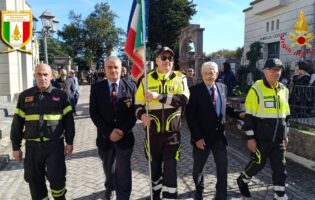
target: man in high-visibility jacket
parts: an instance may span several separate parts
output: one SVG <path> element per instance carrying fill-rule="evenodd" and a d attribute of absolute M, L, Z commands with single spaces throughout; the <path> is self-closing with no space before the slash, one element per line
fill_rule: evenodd
<path fill-rule="evenodd" d="M 279 82 L 283 66 L 281 61 L 276 58 L 266 60 L 263 71 L 264 73 L 264 79 L 255 82 L 249 91 L 246 98 L 245 107 L 246 112 L 243 129 L 245 131 L 247 139 L 247 146 L 251 154 L 251 160 L 238 178 L 237 181 L 242 196 L 249 197 L 251 196 L 250 192 L 248 188 L 248 184 L 252 176 L 256 175 L 261 170 L 262 170 L 268 157 L 270 161 L 273 174 L 272 176 L 274 188 L 274 199 L 280 200 L 284 200 L 288 199 L 285 190 L 286 171 L 285 166 L 285 152 L 288 141 L 288 130 L 287 123 L 290 112 L 288 101 L 289 94 L 287 89 L 283 84 Z"/>
<path fill-rule="evenodd" d="M 182 109 L 187 104 L 189 95 L 189 90 L 187 85 L 187 81 L 185 76 L 179 72 L 172 70 L 174 59 L 174 52 L 168 47 L 164 47 L 157 50 L 156 57 L 157 69 L 153 70 L 147 74 L 148 89 L 146 92 L 144 87 L 145 81 L 143 80 L 138 89 L 135 98 L 136 116 L 143 122 L 145 126 L 149 126 L 150 148 L 148 151 L 147 139 L 145 142 L 145 150 L 151 165 L 153 199 L 160 199 L 161 190 L 163 199 L 177 199 L 177 177 L 176 168 L 180 153 L 180 129 Z M 149 111 L 149 116 L 146 115 L 145 104 L 147 100 Z"/>
<path fill-rule="evenodd" d="M 22 160 L 21 142 L 23 138 L 26 140 L 25 146 L 24 175 L 25 181 L 28 182 L 32 199 L 37 200 L 44 200 L 48 199 L 48 191 L 46 185 L 45 175 L 50 183 L 52 195 L 55 200 L 65 200 L 66 187 L 65 189 L 66 173 L 65 155 L 71 154 L 73 150 L 73 141 L 75 133 L 72 109 L 66 93 L 56 88 L 51 85 L 52 73 L 50 66 L 46 64 L 40 64 L 35 67 L 34 75 L 36 82 L 36 86 L 22 92 L 19 97 L 11 128 L 11 138 L 13 149 L 13 155 L 16 160 Z M 63 142 L 65 137 L 66 145 Z"/>

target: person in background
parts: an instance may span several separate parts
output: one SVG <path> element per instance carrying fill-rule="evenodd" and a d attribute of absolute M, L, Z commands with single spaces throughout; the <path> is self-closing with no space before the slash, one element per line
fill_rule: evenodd
<path fill-rule="evenodd" d="M 306 61 L 300 61 L 296 64 L 295 73 L 295 74 L 292 79 L 292 83 L 290 85 L 290 96 L 289 101 L 291 108 L 292 116 L 295 117 L 299 117 L 306 116 L 307 112 L 306 108 L 307 106 L 311 106 L 314 98 L 311 98 L 313 92 L 312 88 L 306 87 L 310 85 L 309 84 L 311 78 L 309 73 L 308 72 L 312 67 L 312 62 L 308 60 L 304 60 Z"/>
<path fill-rule="evenodd" d="M 231 67 L 230 63 L 226 62 L 224 62 L 222 68 L 223 72 L 222 77 L 222 83 L 224 83 L 227 87 L 227 96 L 232 96 L 233 94 L 233 90 L 237 83 L 236 77 L 231 69 Z"/>
<path fill-rule="evenodd" d="M 131 161 L 131 156 L 133 151 L 134 141 L 134 137 L 132 129 L 136 122 L 134 106 L 134 97 L 136 90 L 136 85 L 132 82 L 125 79 L 121 79 L 121 60 L 115 56 L 111 56 L 106 59 L 104 66 L 107 79 L 105 79 L 92 85 L 90 96 L 90 112 L 91 118 L 97 129 L 97 135 L 96 144 L 98 149 L 98 153 L 102 161 L 106 180 L 105 181 L 105 199 L 110 200 L 113 195 L 113 191 L 116 190 L 116 194 L 117 200 L 129 200 L 132 188 Z"/>
<path fill-rule="evenodd" d="M 73 114 L 76 115 L 75 97 L 76 88 L 75 84 L 75 80 L 70 76 L 67 76 L 67 70 L 62 68 L 59 71 L 60 78 L 56 79 L 57 88 L 58 88 L 66 92 L 68 96 L 71 106 L 72 106 Z"/>
<path fill-rule="evenodd" d="M 272 180 L 274 188 L 274 199 L 288 200 L 285 190 L 285 183 L 287 175 L 285 164 L 285 153 L 288 142 L 288 135 L 289 129 L 287 125 L 290 113 L 290 109 L 288 101 L 289 95 L 288 89 L 279 81 L 283 67 L 282 61 L 276 58 L 266 60 L 263 70 L 264 78 L 255 82 L 250 89 L 246 97 L 245 106 L 246 111 L 243 128 L 247 139 L 247 146 L 251 156 L 251 160 L 237 179 L 237 183 L 242 196 L 247 197 L 251 197 L 248 184 L 253 176 L 254 176 L 264 168 L 267 158 L 269 158 L 272 171 Z"/>
<path fill-rule="evenodd" d="M 46 64 L 40 64 L 35 67 L 34 76 L 36 80 L 36 86 L 22 92 L 19 97 L 11 128 L 11 139 L 13 150 L 13 157 L 17 160 L 22 161 L 22 156 L 21 145 L 22 139 L 26 139 L 25 146 L 24 175 L 25 181 L 29 183 L 32 200 L 39 200 L 48 199 L 48 192 L 46 184 L 46 177 L 50 184 L 52 195 L 55 200 L 65 200 L 66 188 L 66 170 L 65 155 L 70 155 L 73 150 L 73 142 L 75 134 L 74 121 L 72 113 L 72 109 L 68 100 L 66 93 L 56 88 L 51 85 L 52 73 L 50 66 Z M 65 139 L 66 145 L 64 144 Z"/>
<path fill-rule="evenodd" d="M 74 110 L 74 115 L 77 115 L 76 110 L 78 109 L 76 109 L 80 94 L 80 88 L 78 79 L 75 74 L 75 71 L 74 70 L 70 70 L 69 76 L 73 79 L 74 85 L 75 87 L 73 103 L 75 105 L 73 105 L 75 109 Z"/>
<path fill-rule="evenodd" d="M 194 69 L 192 68 L 188 68 L 186 75 L 188 87 L 191 88 L 194 84 Z"/>
<path fill-rule="evenodd" d="M 245 113 L 236 111 L 230 106 L 227 103 L 227 89 L 226 85 L 215 81 L 219 73 L 218 70 L 218 65 L 214 62 L 204 62 L 201 69 L 203 82 L 196 85 L 190 88 L 190 96 L 186 110 L 186 117 L 188 126 L 191 133 L 191 142 L 193 146 L 193 179 L 196 187 L 195 198 L 197 200 L 203 199 L 204 181 L 203 170 L 211 150 L 212 151 L 216 165 L 217 175 L 217 179 L 215 199 L 218 200 L 223 200 L 227 199 L 227 173 L 228 163 L 226 145 L 227 147 L 227 141 L 225 136 L 224 127 L 225 118 L 226 114 L 237 119 L 242 119 Z"/>
<path fill-rule="evenodd" d="M 62 68 L 59 71 L 59 78 L 56 79 L 56 83 L 55 83 L 57 88 L 62 90 L 66 92 L 67 88 L 66 84 L 67 74 L 67 70 Z"/>
<path fill-rule="evenodd" d="M 135 82 L 132 78 L 130 74 L 128 72 L 127 68 L 123 66 L 122 69 L 122 73 L 121 78 L 128 79 L 128 81 L 132 81 Z"/>
<path fill-rule="evenodd" d="M 309 85 L 310 80 L 311 78 L 309 72 L 312 68 L 312 64 L 311 61 L 307 60 L 305 61 L 299 61 L 296 66 L 297 68 L 297 73 L 295 77 L 294 75 L 293 81 L 293 85 Z"/>
<path fill-rule="evenodd" d="M 128 72 L 126 67 L 123 66 L 121 72 L 121 77 L 123 78 L 127 76 L 128 76 Z"/>

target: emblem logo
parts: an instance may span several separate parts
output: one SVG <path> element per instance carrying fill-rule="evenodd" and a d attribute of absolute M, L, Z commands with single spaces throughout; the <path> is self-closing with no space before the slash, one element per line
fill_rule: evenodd
<path fill-rule="evenodd" d="M 293 33 L 290 33 L 289 36 L 290 40 L 294 42 L 289 46 L 292 48 L 296 45 L 301 46 L 305 46 L 312 47 L 312 46 L 309 42 L 313 40 L 313 33 L 307 33 L 308 31 L 308 26 L 304 13 L 304 11 L 302 10 L 299 15 L 296 23 L 294 29 L 295 33 L 297 33 L 297 35 Z"/>
<path fill-rule="evenodd" d="M 54 96 L 53 95 L 52 100 L 55 101 L 59 102 L 60 101 L 60 97 L 56 96 Z"/>
<path fill-rule="evenodd" d="M 35 101 L 34 100 L 34 96 L 27 96 L 26 98 L 25 96 L 25 102 L 27 103 Z"/>
<path fill-rule="evenodd" d="M 32 12 L 30 11 L 17 11 L 19 12 L 11 11 L 1 11 L 1 37 L 4 43 L 8 45 L 10 47 L 8 50 L 2 51 L 0 53 L 7 53 L 15 51 L 19 51 L 27 53 L 32 53 L 32 51 L 30 50 L 21 49 L 27 45 L 30 40 L 32 36 Z"/>
<path fill-rule="evenodd" d="M 311 54 L 315 53 L 315 49 L 313 48 L 312 47 L 311 42 L 314 38 L 314 37 L 313 33 L 308 33 L 308 26 L 306 18 L 303 10 L 301 10 L 298 16 L 297 22 L 296 23 L 294 27 L 294 32 L 296 33 L 290 33 L 289 35 L 289 39 L 293 42 L 289 45 L 286 44 L 286 39 L 284 34 L 280 38 L 280 42 L 281 48 L 285 50 L 287 52 L 296 56 L 301 56 L 301 57 L 307 54 Z M 304 47 L 304 46 L 310 48 L 303 51 L 302 50 L 298 51 L 294 51 L 293 49 L 295 46 Z"/>

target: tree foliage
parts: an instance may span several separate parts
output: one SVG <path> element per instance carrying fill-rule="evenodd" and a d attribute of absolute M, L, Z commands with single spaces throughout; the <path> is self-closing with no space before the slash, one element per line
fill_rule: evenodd
<path fill-rule="evenodd" d="M 64 47 L 63 42 L 55 38 L 47 38 L 47 45 L 48 61 L 49 63 L 53 63 L 53 60 L 55 56 L 63 56 L 68 55 L 67 51 Z M 40 44 L 39 49 L 39 58 L 41 61 L 45 61 L 44 52 L 44 41 L 42 37 L 40 38 L 39 39 Z"/>
<path fill-rule="evenodd" d="M 243 47 L 237 47 L 237 49 L 235 50 L 222 49 L 212 53 L 205 56 L 206 58 L 206 60 L 212 60 L 210 59 L 217 56 L 221 56 L 227 59 L 231 58 L 235 58 L 239 60 L 241 60 L 241 59 L 243 52 Z"/>
<path fill-rule="evenodd" d="M 149 11 L 149 15 L 148 34 L 149 40 L 147 44 L 149 48 L 155 50 L 159 45 L 164 46 L 168 46 L 173 49 L 177 47 L 176 46 L 180 32 L 183 28 L 189 25 L 189 21 L 196 12 L 195 5 L 192 0 L 150 0 Z"/>
<path fill-rule="evenodd" d="M 110 55 L 115 48 L 119 45 L 121 39 L 119 38 L 125 33 L 121 28 L 117 28 L 114 21 L 117 16 L 114 12 L 110 10 L 110 6 L 106 3 L 99 3 L 94 6 L 94 11 L 88 15 L 86 19 L 82 19 L 82 16 L 71 11 L 69 14 L 70 24 L 64 25 L 63 30 L 58 33 L 63 39 L 68 47 L 69 54 L 73 57 L 77 58 L 80 57 L 84 57 L 88 63 L 93 61 L 97 63 L 97 68 L 101 65 L 104 58 Z"/>
<path fill-rule="evenodd" d="M 261 42 L 257 41 L 250 45 L 250 49 L 246 54 L 246 56 L 249 61 L 249 66 L 248 64 L 249 70 L 253 76 L 253 80 L 255 81 L 261 78 L 262 76 L 262 74 L 260 70 L 256 68 L 256 63 L 259 59 L 261 55 L 261 48 L 263 47 Z"/>
<path fill-rule="evenodd" d="M 236 52 L 236 50 L 220 49 L 222 50 L 219 50 L 210 54 L 210 58 L 211 57 L 221 56 L 227 59 L 230 58 L 235 58 Z"/>

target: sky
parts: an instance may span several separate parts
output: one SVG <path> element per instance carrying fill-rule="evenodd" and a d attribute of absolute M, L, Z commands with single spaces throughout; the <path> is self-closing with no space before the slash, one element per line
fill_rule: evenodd
<path fill-rule="evenodd" d="M 197 14 L 192 17 L 190 23 L 195 24 L 200 24 L 201 28 L 205 29 L 203 33 L 203 51 L 207 54 L 223 49 L 235 50 L 238 47 L 242 47 L 244 42 L 244 15 L 243 10 L 249 7 L 249 3 L 253 0 L 192 0 L 196 5 Z M 62 29 L 62 26 L 69 23 L 68 16 L 70 10 L 72 10 L 78 14 L 82 14 L 83 19 L 94 10 L 94 4 L 102 2 L 108 2 L 112 11 L 118 16 L 115 22 L 117 27 L 123 28 L 126 32 L 132 1 L 133 0 L 65 0 L 61 1 L 57 0 L 26 0 L 30 5 L 34 16 L 39 19 L 37 26 L 37 30 L 40 30 L 41 24 L 39 17 L 44 10 L 46 9 L 56 16 L 57 20 L 60 22 L 58 29 Z"/>

